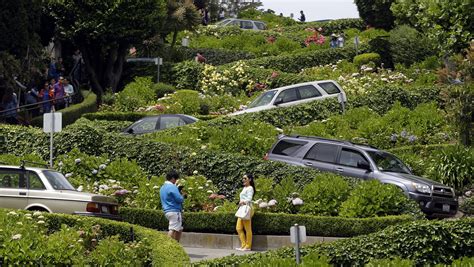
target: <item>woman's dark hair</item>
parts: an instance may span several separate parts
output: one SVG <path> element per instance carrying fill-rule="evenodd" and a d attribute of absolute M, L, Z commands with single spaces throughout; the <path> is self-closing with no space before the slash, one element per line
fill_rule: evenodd
<path fill-rule="evenodd" d="M 252 186 L 254 190 L 254 195 L 256 192 L 255 184 L 254 182 L 254 178 L 253 174 L 249 173 L 246 173 L 245 176 L 249 179 L 250 183 L 250 186 Z"/>

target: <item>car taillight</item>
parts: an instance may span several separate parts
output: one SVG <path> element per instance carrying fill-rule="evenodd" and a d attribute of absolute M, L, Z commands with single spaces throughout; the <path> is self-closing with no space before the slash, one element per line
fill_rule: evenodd
<path fill-rule="evenodd" d="M 116 205 L 112 205 L 114 206 L 110 206 L 110 213 L 115 215 L 118 214 L 118 206 Z"/>
<path fill-rule="evenodd" d="M 268 160 L 269 159 L 269 155 L 270 154 L 266 153 L 263 158 L 263 160 Z"/>
<path fill-rule="evenodd" d="M 86 212 L 87 210 L 87 212 L 91 212 L 100 213 L 100 208 L 98 203 L 91 202 L 87 204 Z"/>

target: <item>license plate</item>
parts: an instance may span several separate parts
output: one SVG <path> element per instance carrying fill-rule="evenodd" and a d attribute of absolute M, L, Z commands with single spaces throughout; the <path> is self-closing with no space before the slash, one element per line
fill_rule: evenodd
<path fill-rule="evenodd" d="M 102 206 L 101 209 L 102 213 L 109 213 L 109 208 L 106 206 Z M 444 211 L 444 206 L 443 209 Z M 449 207 L 448 208 L 449 210 Z"/>
<path fill-rule="evenodd" d="M 443 204 L 442 210 L 444 211 L 442 212 L 449 212 L 450 210 L 450 205 L 446 204 Z"/>

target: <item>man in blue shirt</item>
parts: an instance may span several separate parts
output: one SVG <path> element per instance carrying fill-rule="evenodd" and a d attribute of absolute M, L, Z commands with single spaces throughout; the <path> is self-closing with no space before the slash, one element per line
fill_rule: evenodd
<path fill-rule="evenodd" d="M 169 222 L 169 230 L 168 235 L 172 238 L 179 242 L 183 230 L 182 223 L 182 213 L 183 207 L 182 207 L 184 199 L 175 183 L 179 178 L 179 174 L 175 170 L 171 170 L 173 171 L 168 172 L 166 176 L 167 181 L 161 186 L 160 191 L 160 196 L 162 207 L 166 217 Z"/>

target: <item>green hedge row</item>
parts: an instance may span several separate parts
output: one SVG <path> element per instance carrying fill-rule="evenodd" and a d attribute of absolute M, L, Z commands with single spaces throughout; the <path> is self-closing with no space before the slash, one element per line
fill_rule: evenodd
<path fill-rule="evenodd" d="M 95 120 L 116 121 L 129 121 L 133 122 L 147 116 L 159 115 L 159 114 L 144 112 L 97 112 L 95 113 L 91 113 L 83 114 L 82 117 L 91 120 Z M 210 120 L 219 117 L 218 115 L 194 115 L 197 119 L 205 121 Z"/>
<path fill-rule="evenodd" d="M 308 28 L 322 28 L 322 35 L 328 36 L 333 33 L 341 32 L 347 29 L 354 28 L 361 30 L 366 29 L 366 23 L 361 19 L 353 18 L 355 19 L 342 19 L 332 20 L 325 22 L 309 22 L 291 26 L 284 27 L 284 31 L 289 32 L 302 31 Z"/>
<path fill-rule="evenodd" d="M 73 123 L 83 115 L 83 114 L 88 113 L 97 112 L 97 97 L 92 91 L 88 91 L 82 90 L 81 93 L 84 98 L 83 102 L 68 107 L 64 109 L 57 111 L 62 113 L 62 126 L 64 127 L 68 125 Z M 32 119 L 31 125 L 39 127 L 43 127 L 43 116 L 39 116 Z"/>
<path fill-rule="evenodd" d="M 306 215 L 283 214 L 273 213 L 256 213 L 252 219 L 253 234 L 272 235 L 288 235 L 290 227 L 296 223 L 306 226 L 307 235 L 312 236 L 339 237 L 348 237 L 366 234 L 378 231 L 390 226 L 413 221 L 414 218 L 406 215 L 398 216 L 376 217 L 368 219 L 333 217 L 325 217 Z M 229 213 L 185 212 L 183 215 L 183 222 L 185 231 L 190 232 L 216 233 L 235 234 L 235 229 L 236 219 L 234 213 Z M 161 230 L 166 230 L 168 226 L 168 222 L 162 211 L 149 209 L 121 208 L 120 213 L 124 221 L 154 229 Z"/>
<path fill-rule="evenodd" d="M 337 241 L 331 243 L 303 246 L 301 250 L 302 256 L 310 254 L 316 254 L 327 257 L 330 263 L 336 266 L 356 266 L 363 265 L 373 259 L 387 259 L 400 258 L 413 260 L 417 266 L 433 265 L 438 263 L 449 264 L 455 260 L 465 257 L 472 257 L 474 250 L 474 218 L 451 221 L 416 221 L 406 224 L 393 226 L 376 233 Z M 199 262 L 199 265 L 219 266 L 245 264 L 256 265 L 276 259 L 294 258 L 294 249 L 289 247 L 262 253 L 256 253 L 243 256 L 230 256 L 214 260 Z"/>
<path fill-rule="evenodd" d="M 265 57 L 255 59 L 245 60 L 245 63 L 252 67 L 258 67 L 292 73 L 299 73 L 304 68 L 309 68 L 332 63 L 345 59 L 351 61 L 356 54 L 356 50 L 351 47 L 344 47 L 346 48 L 334 49 L 330 48 L 326 49 L 311 51 L 294 54 Z M 359 49 L 359 53 L 365 52 L 366 48 Z"/>
<path fill-rule="evenodd" d="M 150 241 L 152 252 L 152 266 L 180 265 L 189 264 L 189 257 L 182 247 L 176 242 L 162 233 L 143 227 L 127 223 L 108 220 L 99 218 L 85 217 L 61 214 L 53 214 L 45 213 L 44 215 L 47 219 L 49 230 L 53 232 L 60 230 L 62 224 L 72 227 L 91 225 L 101 225 L 102 236 L 108 236 L 119 235 L 121 240 L 128 242 L 131 241 L 131 229 L 133 226 L 134 236 L 136 240 L 148 239 Z"/>

